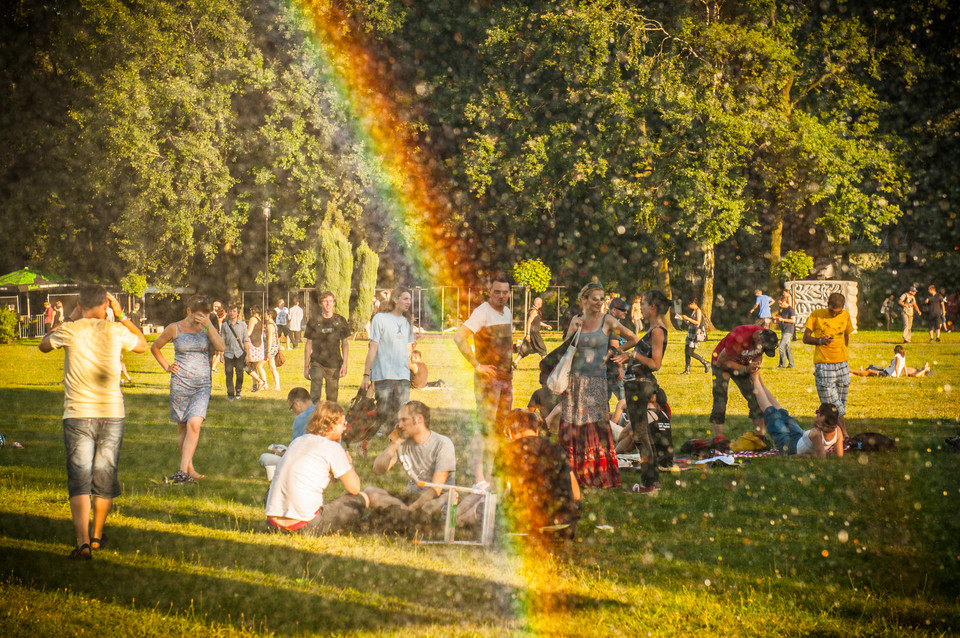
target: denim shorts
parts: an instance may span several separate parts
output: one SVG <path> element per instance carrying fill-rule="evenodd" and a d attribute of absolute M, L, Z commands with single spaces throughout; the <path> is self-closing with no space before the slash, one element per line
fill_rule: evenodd
<path fill-rule="evenodd" d="M 63 422 L 69 497 L 91 495 L 107 499 L 114 499 L 122 493 L 117 476 L 117 469 L 124 428 L 124 418 L 101 419 L 97 418 L 65 418 Z"/>

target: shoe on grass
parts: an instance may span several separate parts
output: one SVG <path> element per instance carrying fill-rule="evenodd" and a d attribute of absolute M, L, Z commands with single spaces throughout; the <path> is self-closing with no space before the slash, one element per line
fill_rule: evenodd
<path fill-rule="evenodd" d="M 652 496 L 656 496 L 660 490 L 660 483 L 658 482 L 648 486 L 643 486 L 636 482 L 632 487 L 625 490 L 629 493 L 639 494 Z"/>
<path fill-rule="evenodd" d="M 92 554 L 90 544 L 82 544 L 74 549 L 68 556 L 68 559 L 73 560 L 92 560 Z"/>
<path fill-rule="evenodd" d="M 166 482 L 170 484 L 183 484 L 194 483 L 196 480 L 185 472 L 179 470 L 167 478 Z"/>

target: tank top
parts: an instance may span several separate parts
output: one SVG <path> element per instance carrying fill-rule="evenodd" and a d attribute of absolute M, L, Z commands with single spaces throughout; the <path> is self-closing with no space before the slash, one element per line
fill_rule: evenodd
<path fill-rule="evenodd" d="M 536 314 L 530 323 L 530 333 L 538 333 L 540 330 L 542 318 L 542 313 L 538 308 L 534 308 L 530 311 Z"/>
<path fill-rule="evenodd" d="M 572 364 L 571 373 L 583 376 L 596 377 L 606 377 L 606 369 L 604 359 L 608 349 L 610 336 L 603 332 L 603 323 L 597 330 L 588 333 L 581 331 L 577 349 Z"/>
<path fill-rule="evenodd" d="M 814 428 L 804 432 L 804 436 L 801 437 L 797 443 L 796 450 L 796 454 L 804 454 L 809 455 L 813 453 L 813 447 L 809 437 L 819 435 L 824 445 L 825 450 L 829 451 L 838 441 L 840 431 L 838 427 L 834 430 L 833 437 L 830 441 L 826 440 L 821 430 Z"/>
<path fill-rule="evenodd" d="M 664 331 L 664 336 L 661 353 L 661 359 L 665 352 L 667 345 L 667 341 L 666 328 L 662 326 L 655 326 L 646 332 L 635 347 L 635 351 L 641 355 L 647 357 L 652 357 L 652 347 L 651 336 L 654 329 L 659 328 Z M 647 366 L 640 363 L 635 363 L 630 365 L 623 379 L 628 380 L 636 378 L 653 378 L 654 374 Z"/>

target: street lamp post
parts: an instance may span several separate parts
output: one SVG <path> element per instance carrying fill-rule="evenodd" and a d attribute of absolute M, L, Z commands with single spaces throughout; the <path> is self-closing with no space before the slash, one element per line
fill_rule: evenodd
<path fill-rule="evenodd" d="M 270 276 L 269 263 L 269 222 L 271 211 L 271 204 L 268 202 L 263 205 L 263 212 L 265 219 L 265 294 L 263 310 L 264 314 L 266 314 L 269 303 L 269 280 Z"/>

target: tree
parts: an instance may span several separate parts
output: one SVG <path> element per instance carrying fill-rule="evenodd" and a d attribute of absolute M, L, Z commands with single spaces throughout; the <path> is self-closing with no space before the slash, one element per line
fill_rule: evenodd
<path fill-rule="evenodd" d="M 351 328 L 355 333 L 361 330 L 369 318 L 376 291 L 377 276 L 379 264 L 379 257 L 364 241 L 355 250 L 355 265 L 353 273 L 353 288 L 356 294 L 352 297 L 350 318 Z"/>
<path fill-rule="evenodd" d="M 331 290 L 336 300 L 336 311 L 349 320 L 350 316 L 351 285 L 353 273 L 353 256 L 350 244 L 346 236 L 337 228 L 321 229 L 318 234 L 316 270 L 316 288 L 320 291 Z"/>

